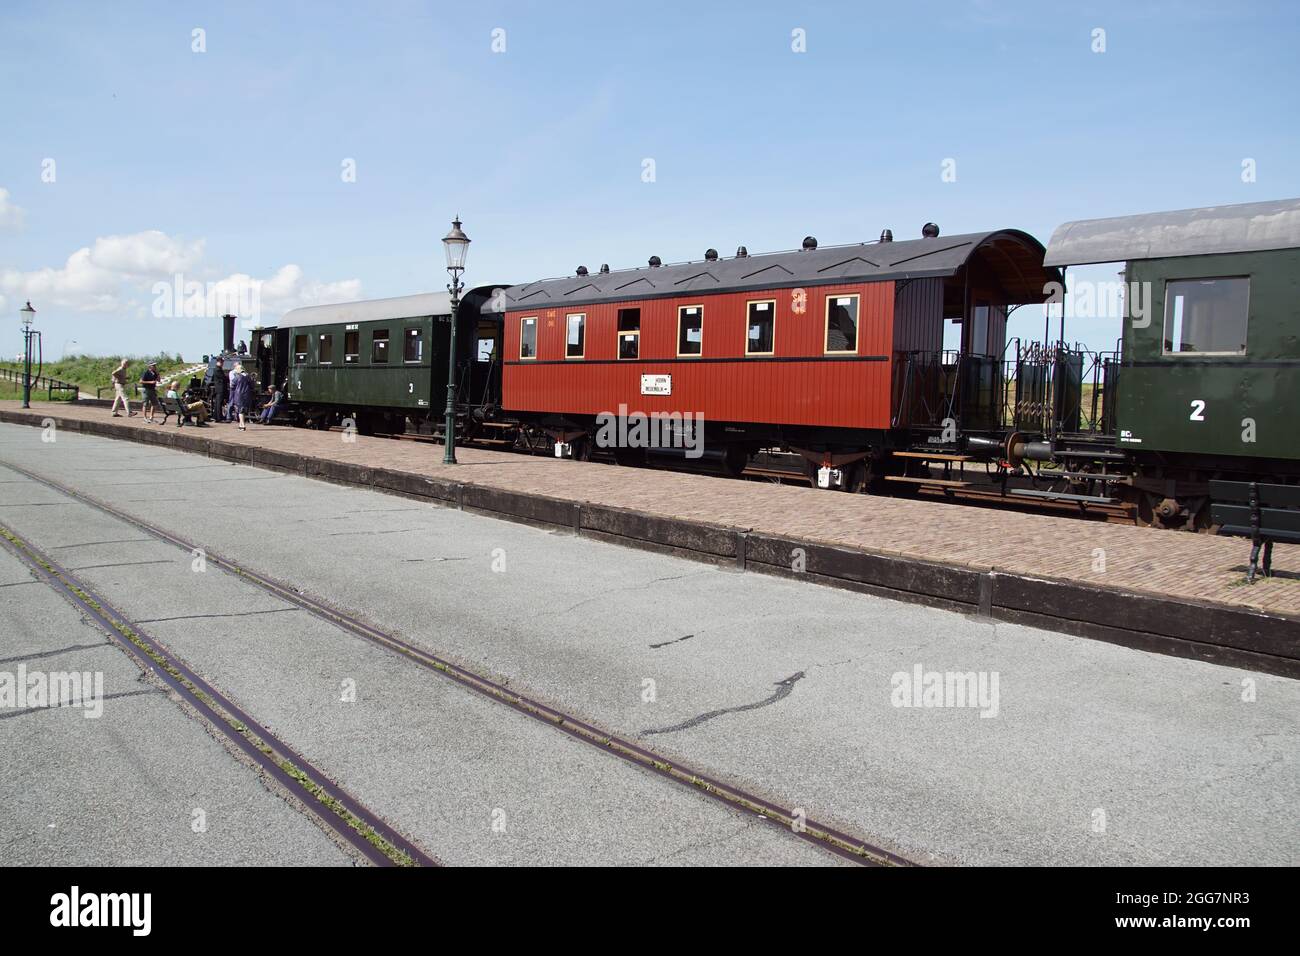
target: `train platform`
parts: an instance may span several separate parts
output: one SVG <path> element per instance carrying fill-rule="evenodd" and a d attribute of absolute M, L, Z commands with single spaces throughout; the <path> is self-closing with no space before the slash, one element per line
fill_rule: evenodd
<path fill-rule="evenodd" d="M 0 403 L 0 420 L 136 441 L 393 493 L 763 572 L 817 581 L 1156 651 L 1300 677 L 1300 547 L 1277 545 L 1272 577 L 1245 584 L 1249 541 L 922 500 L 848 495 L 799 487 L 664 470 L 628 468 L 470 447 L 457 449 L 458 465 L 443 465 L 440 445 L 282 427 L 215 425 L 203 429 L 145 424 L 139 416 L 112 418 L 103 408 L 38 402 L 27 412 L 11 401 Z"/>

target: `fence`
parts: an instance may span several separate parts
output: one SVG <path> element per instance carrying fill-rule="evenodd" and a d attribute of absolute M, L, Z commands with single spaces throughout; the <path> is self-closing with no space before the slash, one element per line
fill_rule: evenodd
<path fill-rule="evenodd" d="M 34 393 L 42 389 L 46 390 L 48 400 L 54 400 L 54 392 L 71 393 L 71 401 L 78 401 L 80 390 L 78 385 L 43 376 L 32 375 L 30 389 Z M 23 383 L 24 376 L 22 372 L 6 368 L 0 368 L 0 380 L 14 382 L 20 389 Z"/>
<path fill-rule="evenodd" d="M 936 352 L 900 352 L 895 355 L 893 427 L 942 428 L 950 421 L 963 431 L 997 431 L 1009 428 L 1050 438 L 1073 435 L 1112 434 L 1119 376 L 1119 351 L 1095 352 L 1077 345 L 1074 349 L 1059 345 L 1045 348 L 1037 342 L 1024 347 L 1018 339 L 1011 339 L 1003 357 L 963 354 L 949 350 Z"/>

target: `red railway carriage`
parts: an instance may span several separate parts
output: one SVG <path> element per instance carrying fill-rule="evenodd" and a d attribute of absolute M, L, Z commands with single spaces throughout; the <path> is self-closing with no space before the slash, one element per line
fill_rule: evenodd
<path fill-rule="evenodd" d="M 1045 301 L 1044 285 L 1061 277 L 1043 266 L 1044 247 L 1026 233 L 1008 230 L 941 238 L 931 224 L 921 239 L 894 242 L 887 232 L 878 243 L 821 248 L 809 237 L 800 251 L 720 259 L 712 249 L 702 261 L 662 266 L 655 257 L 647 268 L 590 275 L 581 267 L 575 276 L 518 285 L 507 290 L 502 407 L 545 428 L 561 448 L 589 449 L 599 416 L 699 416 L 705 425 L 705 446 L 739 467 L 756 448 L 774 444 L 795 449 L 816 464 L 851 462 L 896 446 L 903 432 L 920 426 L 927 378 L 939 367 L 945 319 L 962 322 L 962 353 L 1001 360 L 1008 305 Z"/>

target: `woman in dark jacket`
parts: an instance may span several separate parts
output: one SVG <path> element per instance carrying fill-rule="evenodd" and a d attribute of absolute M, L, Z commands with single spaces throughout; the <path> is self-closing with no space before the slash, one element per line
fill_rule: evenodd
<path fill-rule="evenodd" d="M 243 371 L 242 363 L 236 365 L 231 375 L 231 389 L 230 406 L 238 413 L 238 425 L 240 430 L 246 430 L 246 416 L 250 411 L 252 400 L 252 384 L 251 377 Z"/>

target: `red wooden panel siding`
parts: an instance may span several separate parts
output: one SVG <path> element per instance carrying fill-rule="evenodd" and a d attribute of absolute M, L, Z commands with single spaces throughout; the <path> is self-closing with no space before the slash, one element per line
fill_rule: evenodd
<path fill-rule="evenodd" d="M 503 404 L 508 411 L 593 415 L 627 405 L 629 411 L 703 413 L 706 420 L 867 428 L 888 428 L 895 315 L 893 281 L 808 288 L 802 313 L 795 312 L 795 290 L 787 289 L 641 300 L 507 312 Z M 827 296 L 860 295 L 857 355 L 879 357 L 874 361 L 835 360 L 824 355 Z M 745 356 L 748 302 L 770 300 L 776 304 L 774 361 Z M 703 307 L 702 358 L 735 360 L 722 362 L 677 357 L 677 309 L 695 304 Z M 653 361 L 617 361 L 617 312 L 623 308 L 641 308 L 640 359 Z M 566 315 L 573 312 L 586 312 L 585 358 L 565 360 Z M 519 362 L 520 318 L 538 316 L 538 360 Z M 672 374 L 672 396 L 642 396 L 640 386 L 643 374 Z"/>

